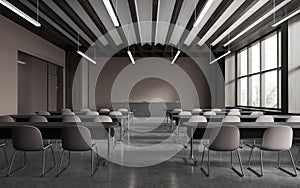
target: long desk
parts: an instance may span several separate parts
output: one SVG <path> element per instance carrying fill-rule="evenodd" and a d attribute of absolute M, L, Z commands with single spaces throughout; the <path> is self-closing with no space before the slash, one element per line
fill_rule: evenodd
<path fill-rule="evenodd" d="M 192 136 L 190 139 L 190 158 L 194 160 L 193 145 L 194 139 L 203 139 L 204 134 L 205 134 L 209 135 L 212 129 L 215 128 L 221 127 L 223 125 L 229 125 L 238 127 L 240 131 L 240 137 L 241 139 L 245 139 L 262 138 L 265 130 L 270 127 L 278 125 L 282 125 L 289 126 L 293 129 L 293 138 L 300 138 L 300 123 L 275 122 L 273 123 L 252 122 L 230 123 L 214 122 L 202 123 L 185 122 L 181 125 L 191 130 Z"/>
<path fill-rule="evenodd" d="M 43 139 L 61 139 L 61 134 L 62 130 L 64 127 L 73 126 L 83 126 L 87 127 L 90 131 L 93 139 L 97 140 L 98 139 L 106 139 L 108 140 L 107 145 L 108 143 L 108 159 L 110 156 L 111 137 L 112 133 L 111 130 L 120 126 L 121 125 L 117 122 L 102 122 L 104 123 L 96 122 L 90 122 L 76 123 L 50 122 L 42 123 L 22 122 L 17 122 L 13 123 L 0 123 L 0 139 L 11 139 L 12 137 L 12 129 L 16 126 L 29 125 L 37 127 L 41 132 Z"/>

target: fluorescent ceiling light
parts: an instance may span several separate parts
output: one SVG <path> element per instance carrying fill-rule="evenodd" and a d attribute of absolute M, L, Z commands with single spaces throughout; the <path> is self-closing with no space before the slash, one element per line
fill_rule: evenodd
<path fill-rule="evenodd" d="M 208 0 L 205 5 L 200 14 L 195 22 L 193 26 L 196 27 L 198 26 L 200 22 L 203 18 L 209 9 L 212 4 L 214 0 Z"/>
<path fill-rule="evenodd" d="M 292 1 L 293 0 L 286 0 L 282 2 L 267 13 L 261 17 L 256 21 L 253 23 L 240 33 L 230 40 L 225 44 L 223 45 L 226 46 L 227 46 L 233 42 L 246 33 L 260 23 L 267 18 L 280 9 Z"/>
<path fill-rule="evenodd" d="M 135 61 L 132 55 L 131 51 L 128 50 L 127 52 L 130 59 L 133 65 L 134 63 L 135 65 Z"/>
<path fill-rule="evenodd" d="M 229 51 L 216 59 L 210 62 L 210 64 L 212 64 L 225 57 L 231 53 L 230 49 Z"/>
<path fill-rule="evenodd" d="M 29 22 L 36 26 L 37 27 L 41 27 L 41 24 L 32 18 L 16 7 L 7 1 L 5 0 L 0 0 L 0 2 L 1 4 L 9 9 L 20 16 L 25 19 Z"/>
<path fill-rule="evenodd" d="M 182 51 L 178 51 L 175 56 L 171 63 L 172 64 L 174 64 L 181 52 Z"/>
<path fill-rule="evenodd" d="M 97 64 L 96 61 L 91 58 L 82 52 L 78 50 L 77 53 L 82 56 L 82 57 L 86 59 L 90 62 L 94 64 Z"/>
<path fill-rule="evenodd" d="M 103 2 L 110 16 L 115 27 L 119 27 L 120 25 L 119 23 L 116 15 L 110 2 L 110 0 L 103 0 Z"/>
<path fill-rule="evenodd" d="M 233 1 L 230 6 L 226 9 L 218 19 L 205 34 L 201 39 L 198 44 L 199 45 L 201 46 L 218 30 L 238 9 L 245 1 L 246 0 L 241 0 L 237 1 Z"/>
<path fill-rule="evenodd" d="M 26 65 L 26 62 L 18 60 L 17 63 L 19 64 Z"/>
<path fill-rule="evenodd" d="M 216 45 L 227 36 L 234 30 L 239 26 L 251 16 L 257 11 L 270 0 L 260 0 L 254 5 L 244 14 L 234 23 L 214 41 L 211 45 L 214 46 Z"/>
<path fill-rule="evenodd" d="M 276 23 L 272 25 L 272 27 L 276 27 L 286 21 L 300 13 L 300 9 L 297 10 L 289 15 L 282 19 Z"/>

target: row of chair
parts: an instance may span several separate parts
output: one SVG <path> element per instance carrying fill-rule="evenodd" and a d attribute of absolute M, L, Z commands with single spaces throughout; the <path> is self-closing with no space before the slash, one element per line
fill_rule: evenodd
<path fill-rule="evenodd" d="M 267 129 L 264 133 L 262 140 L 262 144 L 259 145 L 255 144 L 249 145 L 251 148 L 250 154 L 248 162 L 248 169 L 254 173 L 259 176 L 263 176 L 263 165 L 262 152 L 267 151 L 278 152 L 278 168 L 283 171 L 293 176 L 297 176 L 296 167 L 293 157 L 290 150 L 292 146 L 293 136 L 293 131 L 291 127 L 285 126 L 275 126 Z M 215 128 L 212 132 L 212 138 L 209 145 L 205 145 L 202 153 L 201 164 L 201 169 L 207 177 L 209 176 L 210 170 L 210 151 L 231 152 L 231 169 L 241 176 L 244 176 L 244 173 L 239 151 L 240 147 L 240 133 L 238 127 L 225 125 L 220 128 Z M 287 151 L 293 166 L 294 174 L 284 169 L 280 165 L 280 152 Z M 260 160 L 261 172 L 259 173 L 254 170 L 251 166 L 251 159 L 254 148 L 258 148 L 260 152 Z M 241 172 L 237 171 L 233 166 L 233 152 L 236 151 L 240 166 Z M 206 117 L 202 116 L 192 116 L 189 120 L 189 122 L 207 122 Z M 257 118 L 256 122 L 274 122 L 273 116 L 262 116 Z M 236 116 L 226 116 L 223 120 L 223 122 L 240 122 L 240 118 Z M 300 122 L 300 116 L 291 116 L 286 122 Z M 208 154 L 208 159 L 207 170 L 204 169 L 203 164 L 204 157 L 207 150 Z M 188 137 L 192 137 L 192 132 L 188 129 Z M 296 165 L 300 153 L 300 149 L 296 158 Z"/>
<path fill-rule="evenodd" d="M 49 172 L 56 166 L 56 162 L 53 149 L 51 143 L 44 144 L 42 136 L 40 130 L 33 126 L 22 125 L 14 127 L 12 133 L 12 142 L 14 150 L 12 157 L 11 162 L 9 163 L 7 155 L 5 148 L 5 143 L 0 144 L 0 145 L 4 150 L 6 161 L 9 166 L 7 176 L 10 176 L 26 168 L 27 164 L 27 152 L 42 152 L 42 176 L 44 176 Z M 66 170 L 70 166 L 70 162 L 71 152 L 78 152 L 91 151 L 91 175 L 94 175 L 97 169 L 94 171 L 93 157 L 94 149 L 97 153 L 98 164 L 99 166 L 99 161 L 98 150 L 96 144 L 92 142 L 92 137 L 90 131 L 86 127 L 80 126 L 71 126 L 63 128 L 61 136 L 63 150 L 61 154 L 60 161 L 57 173 L 57 177 Z M 12 170 L 17 152 L 22 152 L 24 156 L 24 163 L 23 167 L 19 169 L 12 172 Z M 52 154 L 53 166 L 49 170 L 45 171 L 45 155 L 47 149 L 50 149 Z M 67 150 L 68 154 L 68 166 L 62 170 L 61 169 L 64 154 Z"/>
<path fill-rule="evenodd" d="M 184 110 L 180 108 L 176 108 L 172 110 L 174 111 L 172 112 L 177 113 L 180 115 L 191 115 L 193 114 L 202 112 L 202 109 L 198 108 L 191 109 L 193 110 L 191 111 L 184 111 Z M 220 109 L 212 109 L 211 111 L 207 111 L 203 113 L 203 115 L 208 116 L 213 116 L 218 114 L 216 113 L 223 111 Z M 241 116 L 241 114 L 240 109 L 231 109 L 227 114 L 227 115 L 232 116 Z M 249 114 L 252 116 L 263 116 L 264 114 L 263 112 L 259 111 L 254 111 Z"/>

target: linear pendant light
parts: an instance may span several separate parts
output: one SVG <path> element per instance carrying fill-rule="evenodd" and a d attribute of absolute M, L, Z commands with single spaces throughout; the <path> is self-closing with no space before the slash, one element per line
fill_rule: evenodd
<path fill-rule="evenodd" d="M 103 0 L 103 2 L 108 12 L 115 27 L 119 27 L 120 25 L 118 21 L 117 17 L 115 13 L 111 3 L 110 0 Z"/>
<path fill-rule="evenodd" d="M 172 64 L 174 64 L 181 52 L 182 51 L 178 51 L 175 56 L 171 63 Z"/>
<path fill-rule="evenodd" d="M 272 25 L 272 27 L 276 27 L 281 24 L 293 17 L 300 13 L 300 9 L 297 10 L 290 14 L 285 17 L 279 21 Z"/>
<path fill-rule="evenodd" d="M 25 19 L 29 22 L 36 26 L 37 27 L 41 27 L 41 24 L 37 21 L 32 18 L 16 7 L 7 1 L 5 0 L 0 0 L 0 4 L 1 4 L 15 13 Z"/>
<path fill-rule="evenodd" d="M 94 64 L 97 64 L 96 61 L 91 58 L 79 50 L 78 49 L 77 53 L 82 56 L 82 57 L 86 59 L 90 62 Z"/>
<path fill-rule="evenodd" d="M 193 27 L 197 27 L 200 23 L 200 22 L 203 18 L 212 4 L 214 0 L 208 0 L 201 12 L 194 24 Z"/>
<path fill-rule="evenodd" d="M 133 65 L 134 63 L 135 65 L 135 61 L 132 55 L 131 51 L 128 50 L 127 53 Z"/>
<path fill-rule="evenodd" d="M 264 20 L 266 19 L 274 13 L 292 1 L 293 0 L 286 0 L 282 2 L 267 13 L 261 17 L 245 29 L 233 38 L 223 45 L 224 46 L 226 47 L 227 46 L 236 40 L 243 35 L 249 31 Z"/>
<path fill-rule="evenodd" d="M 210 62 L 210 64 L 212 64 L 225 57 L 231 53 L 230 49 L 229 51 L 216 59 Z"/>

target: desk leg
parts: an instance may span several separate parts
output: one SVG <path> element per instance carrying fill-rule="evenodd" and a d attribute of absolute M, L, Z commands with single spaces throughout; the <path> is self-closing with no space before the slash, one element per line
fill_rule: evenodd
<path fill-rule="evenodd" d="M 124 121 L 125 120 L 121 119 L 120 133 L 120 141 L 123 141 L 123 129 Z"/>
<path fill-rule="evenodd" d="M 190 140 L 190 159 L 193 159 L 194 161 L 194 157 L 193 144 L 193 135 L 192 133 Z M 193 128 L 191 128 L 191 132 L 193 132 Z"/>
<path fill-rule="evenodd" d="M 173 132 L 173 116 L 171 116 L 171 132 Z"/>
<path fill-rule="evenodd" d="M 178 142 L 180 142 L 180 132 L 179 127 L 180 123 L 178 123 L 177 128 L 177 132 Z"/>
<path fill-rule="evenodd" d="M 110 148 L 111 142 L 110 144 L 111 140 L 111 130 L 109 127 L 108 131 L 109 129 L 108 136 L 108 147 L 107 145 L 108 149 L 108 158 L 110 158 Z"/>

